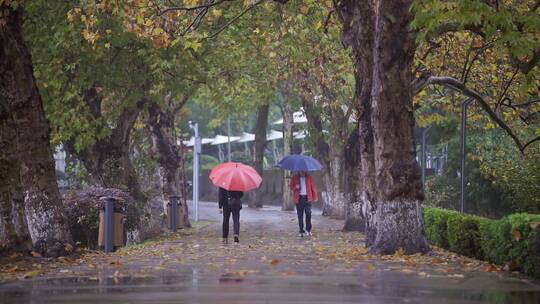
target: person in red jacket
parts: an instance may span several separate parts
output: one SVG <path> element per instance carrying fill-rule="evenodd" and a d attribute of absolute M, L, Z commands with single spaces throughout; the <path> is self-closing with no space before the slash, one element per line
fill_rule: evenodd
<path fill-rule="evenodd" d="M 296 207 L 298 218 L 300 238 L 307 232 L 307 236 L 311 236 L 312 225 L 311 222 L 311 203 L 318 201 L 318 194 L 314 179 L 312 176 L 303 171 L 294 175 L 291 180 L 290 186 L 293 193 L 293 197 Z M 306 220 L 306 229 L 304 232 L 304 213 Z"/>

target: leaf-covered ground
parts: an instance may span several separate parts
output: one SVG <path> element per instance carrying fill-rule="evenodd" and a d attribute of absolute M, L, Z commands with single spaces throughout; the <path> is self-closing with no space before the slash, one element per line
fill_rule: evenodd
<path fill-rule="evenodd" d="M 492 286 L 503 285 L 509 280 L 530 286 L 536 286 L 525 278 L 514 278 L 491 264 L 457 255 L 435 248 L 431 254 L 406 256 L 399 252 L 390 256 L 371 256 L 363 246 L 363 237 L 361 233 L 341 232 L 342 221 L 314 216 L 313 237 L 300 239 L 297 235 L 296 216 L 294 212 L 282 212 L 277 209 L 251 210 L 245 207 L 241 216 L 241 241 L 238 245 L 231 242 L 225 245 L 221 243 L 219 215 L 215 206 L 207 204 L 200 210 L 205 220 L 194 224 L 194 228 L 188 229 L 137 245 L 126 247 L 112 254 L 106 254 L 96 251 L 82 251 L 76 256 L 54 259 L 17 256 L 6 257 L 1 260 L 0 272 L 2 281 L 39 279 L 39 277 L 48 278 L 77 277 L 90 284 L 106 278 L 118 282 L 128 279 L 147 278 L 161 276 L 176 276 L 195 271 L 202 276 L 219 277 L 219 283 L 238 282 L 250 277 L 271 277 L 302 278 L 329 275 L 349 275 L 361 278 L 384 277 L 413 280 L 419 284 L 433 280 L 459 285 L 469 280 L 489 281 Z"/>

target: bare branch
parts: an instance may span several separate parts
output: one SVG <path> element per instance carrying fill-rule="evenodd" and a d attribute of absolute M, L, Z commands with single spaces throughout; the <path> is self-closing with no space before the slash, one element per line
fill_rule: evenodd
<path fill-rule="evenodd" d="M 519 70 L 519 69 L 516 68 L 515 72 L 513 74 L 506 84 L 503 91 L 502 92 L 495 108 L 496 109 L 498 109 L 501 105 L 505 98 L 505 96 L 509 88 L 513 81 Z"/>
<path fill-rule="evenodd" d="M 540 141 L 540 136 L 538 136 L 536 137 L 524 144 L 522 152 L 525 148 L 526 148 L 531 144 L 537 141 Z"/>
<path fill-rule="evenodd" d="M 466 87 L 463 83 L 456 79 L 452 77 L 437 77 L 431 76 L 427 81 L 427 85 L 431 84 L 435 84 L 442 85 L 448 88 L 461 93 L 469 97 L 473 98 L 479 103 L 482 108 L 495 123 L 500 127 L 511 137 L 522 153 L 525 148 L 521 141 L 508 125 L 493 111 L 487 102 L 482 95 L 478 92 L 472 89 Z"/>
<path fill-rule="evenodd" d="M 536 49 L 533 53 L 533 54 L 530 60 L 526 61 L 521 60 L 517 58 L 511 54 L 511 59 L 515 66 L 519 68 L 522 73 L 527 74 L 535 67 L 537 66 L 539 61 L 540 61 L 540 49 Z"/>
<path fill-rule="evenodd" d="M 163 10 L 156 15 L 161 16 L 170 11 L 193 11 L 201 9 L 208 9 L 211 7 L 216 6 L 222 3 L 227 2 L 234 1 L 232 0 L 220 0 L 216 1 L 213 1 L 207 4 L 203 4 L 195 6 L 189 7 L 170 7 Z"/>
<path fill-rule="evenodd" d="M 226 29 L 233 23 L 240 18 L 249 11 L 265 0 L 259 0 L 246 8 L 239 14 L 230 20 L 228 22 L 215 32 L 208 36 L 201 39 L 202 40 L 204 40 L 214 38 Z M 274 0 L 274 1 L 279 2 L 279 1 Z"/>
<path fill-rule="evenodd" d="M 328 32 L 328 28 L 331 18 L 332 14 L 335 12 L 335 8 L 333 9 L 331 9 L 328 14 L 325 20 L 323 28 L 324 28 L 324 33 L 327 34 Z"/>

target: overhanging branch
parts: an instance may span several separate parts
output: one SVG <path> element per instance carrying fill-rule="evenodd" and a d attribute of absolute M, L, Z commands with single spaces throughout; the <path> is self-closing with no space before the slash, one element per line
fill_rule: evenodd
<path fill-rule="evenodd" d="M 432 76 L 427 79 L 425 85 L 434 84 L 442 85 L 446 87 L 455 91 L 459 92 L 464 95 L 472 98 L 477 101 L 482 108 L 494 122 L 508 134 L 513 140 L 520 150 L 521 153 L 523 153 L 526 147 L 530 145 L 533 142 L 539 140 L 538 138 L 532 140 L 524 144 L 512 130 L 491 108 L 485 99 L 480 93 L 473 89 L 467 88 L 463 83 L 456 79 L 452 77 L 438 77 Z"/>

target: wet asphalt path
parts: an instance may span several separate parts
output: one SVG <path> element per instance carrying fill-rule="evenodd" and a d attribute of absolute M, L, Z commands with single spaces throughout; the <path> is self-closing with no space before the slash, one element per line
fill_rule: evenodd
<path fill-rule="evenodd" d="M 202 203 L 200 209 L 200 217 L 203 222 L 194 229 L 171 239 L 165 239 L 109 255 L 99 255 L 86 259 L 81 265 L 47 276 L 0 285 L 0 303 L 247 303 L 540 303 L 540 287 L 536 283 L 506 274 L 476 271 L 462 272 L 458 275 L 439 274 L 437 267 L 430 265 L 416 265 L 411 272 L 396 271 L 393 262 L 364 258 L 361 254 L 351 261 L 345 251 L 354 246 L 361 247 L 362 234 L 340 233 L 341 221 L 323 218 L 316 209 L 313 217 L 314 235 L 312 239 L 300 239 L 297 235 L 296 212 L 282 212 L 277 206 L 255 210 L 244 207 L 241 214 L 241 244 L 222 245 L 220 241 L 220 216 L 216 203 Z M 123 260 L 115 265 L 111 259 Z"/>

